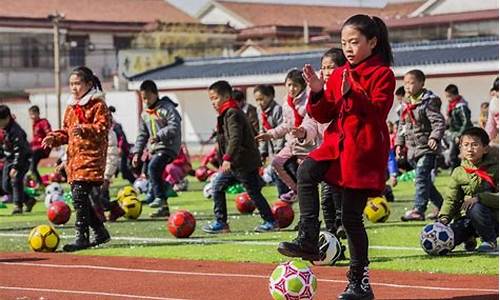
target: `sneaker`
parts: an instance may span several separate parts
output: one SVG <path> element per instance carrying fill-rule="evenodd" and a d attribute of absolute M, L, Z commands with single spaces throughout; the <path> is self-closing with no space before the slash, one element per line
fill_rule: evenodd
<path fill-rule="evenodd" d="M 153 208 L 157 208 L 161 207 L 165 204 L 165 200 L 160 198 L 155 198 L 150 204 L 149 202 L 149 207 Z"/>
<path fill-rule="evenodd" d="M 25 212 L 31 212 L 33 207 L 36 203 L 36 199 L 31 197 L 30 197 L 25 201 L 24 206 L 25 204 Z"/>
<path fill-rule="evenodd" d="M 11 213 L 13 215 L 22 214 L 23 212 L 22 206 L 19 206 L 15 205 Z"/>
<path fill-rule="evenodd" d="M 498 246 L 496 242 L 497 241 L 489 242 L 483 241 L 477 249 L 477 252 L 482 253 L 497 252 L 498 250 Z"/>
<path fill-rule="evenodd" d="M 465 251 L 466 251 L 470 252 L 475 250 L 477 245 L 477 241 L 475 237 L 473 236 L 472 236 L 464 242 L 464 247 Z"/>
<path fill-rule="evenodd" d="M 257 232 L 266 232 L 279 231 L 279 227 L 277 221 L 269 222 L 271 221 L 267 221 L 262 224 L 256 227 L 254 231 Z"/>
<path fill-rule="evenodd" d="M 229 226 L 227 223 L 223 223 L 218 221 L 215 221 L 211 223 L 203 226 L 202 229 L 204 232 L 212 234 L 222 233 L 226 233 L 230 232 Z"/>
<path fill-rule="evenodd" d="M 167 217 L 167 219 L 170 215 L 169 208 L 168 206 L 164 206 L 159 208 L 154 212 L 150 214 L 151 219 L 152 218 L 162 218 Z"/>
<path fill-rule="evenodd" d="M 439 210 L 438 208 L 434 208 L 431 213 L 430 213 L 426 215 L 426 219 L 431 220 L 437 220 L 439 214 Z"/>
<path fill-rule="evenodd" d="M 296 202 L 298 198 L 297 197 L 296 193 L 294 191 L 290 190 L 290 191 L 284 194 L 280 195 L 280 200 L 281 200 L 288 203 L 292 203 Z"/>
<path fill-rule="evenodd" d="M 338 227 L 337 230 L 335 234 L 338 239 L 345 239 L 347 238 L 345 230 L 343 226 L 342 225 Z"/>
<path fill-rule="evenodd" d="M 406 212 L 404 216 L 401 217 L 401 220 L 404 221 L 423 221 L 425 220 L 425 216 L 422 213 L 415 209 L 413 209 L 411 210 Z"/>

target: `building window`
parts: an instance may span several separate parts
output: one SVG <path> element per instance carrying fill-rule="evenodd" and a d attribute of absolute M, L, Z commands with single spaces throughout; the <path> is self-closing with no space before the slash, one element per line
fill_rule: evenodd
<path fill-rule="evenodd" d="M 68 36 L 67 41 L 69 45 L 69 62 L 70 66 L 80 66 L 85 65 L 86 45 L 87 45 L 88 37 L 86 36 Z"/>
<path fill-rule="evenodd" d="M 117 51 L 124 49 L 128 49 L 131 47 L 132 37 L 120 36 L 115 36 L 113 37 L 114 43 L 114 47 L 116 50 Z"/>

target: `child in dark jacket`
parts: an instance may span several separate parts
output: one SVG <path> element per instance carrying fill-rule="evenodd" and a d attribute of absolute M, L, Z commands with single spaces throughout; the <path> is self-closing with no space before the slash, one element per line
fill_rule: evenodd
<path fill-rule="evenodd" d="M 463 159 L 460 166 L 454 169 L 448 187 L 448 191 L 440 211 L 438 220 L 445 225 L 453 221 L 450 225 L 453 229 L 455 246 L 465 241 L 465 250 L 472 251 L 476 246 L 476 234 L 480 237 L 482 242 L 477 251 L 482 252 L 493 252 L 498 251 L 497 239 L 499 222 L 498 215 L 499 204 L 498 199 L 498 153 L 490 150 L 488 134 L 483 129 L 475 127 L 464 130 L 460 138 L 460 148 Z"/>
<path fill-rule="evenodd" d="M 348 275 L 348 285 L 338 299 L 373 299 L 374 295 L 369 282 L 368 238 L 363 223 L 363 212 L 369 196 L 380 195 L 385 186 L 387 162 L 389 151 L 389 135 L 385 121 L 392 106 L 395 83 L 395 77 L 389 66 L 393 60 L 386 27 L 381 19 L 364 15 L 356 15 L 349 18 L 342 26 L 341 37 L 343 51 L 348 63 L 334 71 L 325 88 L 324 84 L 309 64 L 304 67 L 304 77 L 311 91 L 306 111 L 320 123 L 331 123 L 324 134 L 324 139 L 320 147 L 310 153 L 298 169 L 298 194 L 300 209 L 300 223 L 298 237 L 291 242 L 281 242 L 277 249 L 283 255 L 315 261 L 319 258 L 318 240 L 319 230 L 319 198 L 317 186 L 323 180 L 330 184 L 340 186 L 342 195 L 342 223 L 346 231 L 351 259 Z"/>
<path fill-rule="evenodd" d="M 214 108 L 218 113 L 217 122 L 217 138 L 219 155 L 222 159 L 221 167 L 213 182 L 213 192 L 215 221 L 202 227 L 206 233 L 218 233 L 229 232 L 229 226 L 227 222 L 227 213 L 225 189 L 236 182 L 241 182 L 258 209 L 265 223 L 256 227 L 254 231 L 261 232 L 274 231 L 278 229 L 278 225 L 273 216 L 267 200 L 263 197 L 261 190 L 263 183 L 258 171 L 261 165 L 260 155 L 255 142 L 253 130 L 248 120 L 231 96 L 232 89 L 227 81 L 217 81 L 208 88 L 208 96 Z"/>
<path fill-rule="evenodd" d="M 424 88 L 425 82 L 425 76 L 423 72 L 415 69 L 408 72 L 404 75 L 404 84 L 407 97 L 404 108 L 402 112 L 398 126 L 398 133 L 395 150 L 398 157 L 402 157 L 402 150 L 406 145 L 407 151 L 407 160 L 414 166 L 416 173 L 415 184 L 416 190 L 414 208 L 408 211 L 401 217 L 402 221 L 413 221 L 425 219 L 425 213 L 429 199 L 438 208 L 427 218 L 432 218 L 437 217 L 437 213 L 442 204 L 443 199 L 441 195 L 434 185 L 430 174 L 436 165 L 436 157 L 440 150 L 439 146 L 445 130 L 445 122 L 444 117 L 440 110 L 441 104 L 441 99 L 431 91 Z"/>
<path fill-rule="evenodd" d="M 30 160 L 32 153 L 25 132 L 14 119 L 8 106 L 4 105 L 0 105 L 0 129 L 4 130 L 3 149 L 5 157 L 5 163 L 3 168 L 2 181 L 2 188 L 7 194 L 11 194 L 14 205 L 13 214 L 22 214 L 24 203 L 26 212 L 31 212 L 32 208 L 37 201 L 33 198 L 29 197 L 24 192 L 24 177 L 29 169 L 30 164 Z"/>
<path fill-rule="evenodd" d="M 164 181 L 162 177 L 165 167 L 177 157 L 181 146 L 181 117 L 176 108 L 177 104 L 167 97 L 159 98 L 158 89 L 155 83 L 150 80 L 146 80 L 141 84 L 140 89 L 141 97 L 146 106 L 144 111 L 141 116 L 141 121 L 139 131 L 133 151 L 134 154 L 132 162 L 133 167 L 139 166 L 139 160 L 143 153 L 144 149 L 149 141 L 149 152 L 151 156 L 147 168 L 147 174 L 151 185 L 151 189 L 154 199 L 149 205 L 151 208 L 159 208 L 149 216 L 154 217 L 168 217 L 170 213 L 167 201 L 167 191 L 172 188 L 169 183 Z"/>

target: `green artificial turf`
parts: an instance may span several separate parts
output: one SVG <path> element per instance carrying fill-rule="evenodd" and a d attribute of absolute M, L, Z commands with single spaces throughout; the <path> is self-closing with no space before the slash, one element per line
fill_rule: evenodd
<path fill-rule="evenodd" d="M 174 238 L 167 230 L 165 220 L 152 220 L 148 216 L 153 210 L 145 206 L 139 220 L 129 220 L 121 219 L 117 222 L 106 224 L 114 240 L 100 248 L 77 252 L 82 255 L 127 256 L 208 260 L 275 263 L 288 260 L 276 251 L 276 247 L 279 242 L 293 239 L 297 233 L 292 230 L 298 219 L 298 205 L 294 206 L 296 217 L 293 224 L 288 228 L 279 232 L 257 234 L 252 231 L 262 221 L 258 214 L 250 215 L 240 215 L 236 210 L 234 204 L 234 195 L 228 194 L 229 221 L 232 232 L 228 234 L 210 235 L 203 232 L 200 227 L 212 220 L 212 201 L 204 198 L 201 191 L 203 184 L 190 177 L 189 191 L 180 193 L 178 197 L 169 199 L 171 210 L 186 209 L 195 215 L 197 222 L 197 229 L 188 240 Z M 412 208 L 414 191 L 413 182 L 401 182 L 394 190 L 397 202 L 391 203 L 391 215 L 386 223 L 376 224 L 365 221 L 370 242 L 370 257 L 372 269 L 472 274 L 498 274 L 498 255 L 483 255 L 464 252 L 462 246 L 458 246 L 450 255 L 443 257 L 432 257 L 424 253 L 419 244 L 419 233 L 426 222 L 416 222 L 404 223 L 399 220 L 405 210 Z M 32 213 L 15 216 L 10 216 L 11 204 L 5 209 L 0 209 L 0 251 L 30 251 L 26 240 L 30 229 L 37 225 L 47 223 L 42 196 Z M 73 229 L 74 217 L 65 226 L 56 226 L 63 244 L 71 240 L 74 233 Z M 276 201 L 276 188 L 268 185 L 262 192 L 270 202 Z M 446 191 L 445 185 L 449 177 L 442 173 L 435 182 L 441 193 Z M 125 185 L 124 180 L 118 179 L 113 183 L 111 193 L 115 195 L 119 188 Z M 342 261 L 337 264 L 343 266 L 347 265 L 347 261 Z"/>

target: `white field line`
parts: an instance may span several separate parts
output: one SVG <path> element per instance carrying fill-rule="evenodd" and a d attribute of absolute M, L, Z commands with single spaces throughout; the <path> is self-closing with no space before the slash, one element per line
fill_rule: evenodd
<path fill-rule="evenodd" d="M 169 238 L 136 237 L 125 236 L 112 236 L 112 240 L 132 242 L 137 242 L 141 244 L 154 243 L 172 243 L 179 244 L 177 243 L 196 244 L 237 244 L 246 245 L 269 246 L 277 246 L 278 242 L 260 241 L 241 241 L 227 240 L 205 239 L 199 239 L 187 238 L 183 239 Z M 369 246 L 370 249 L 385 250 L 393 250 L 398 251 L 402 250 L 411 251 L 420 251 L 423 249 L 415 247 L 393 246 L 384 246 L 373 245 Z M 0 233 L 0 237 L 16 237 L 27 238 L 28 234 L 18 233 Z M 63 239 L 72 239 L 75 237 L 69 236 L 59 236 Z"/>
<path fill-rule="evenodd" d="M 67 269 L 85 269 L 98 270 L 122 272 L 151 273 L 170 275 L 204 276 L 209 277 L 231 277 L 248 278 L 269 279 L 268 275 L 243 274 L 233 273 L 193 272 L 177 271 L 144 269 L 135 269 L 119 267 L 98 266 L 92 265 L 73 265 L 53 264 L 31 263 L 7 262 L 0 262 L 0 264 L 21 266 L 34 267 L 56 268 Z M 415 285 L 380 283 L 374 282 L 370 285 L 378 286 L 382 286 L 395 288 L 412 289 L 437 290 L 444 291 L 458 291 L 481 292 L 489 292 L 498 293 L 498 289 L 467 288 L 455 287 L 422 286 Z M 318 279 L 319 282 L 346 283 L 345 280 Z"/>
<path fill-rule="evenodd" d="M 6 286 L 0 286 L 0 289 L 6 290 L 27 291 L 39 292 L 56 293 L 74 294 L 85 295 L 105 296 L 112 297 L 117 297 L 122 299 L 126 298 L 139 299 L 168 300 L 187 300 L 189 299 L 171 298 L 159 297 L 138 295 L 122 294 L 102 292 L 89 291 L 77 290 L 65 290 L 57 289 L 35 288 L 20 287 Z"/>

